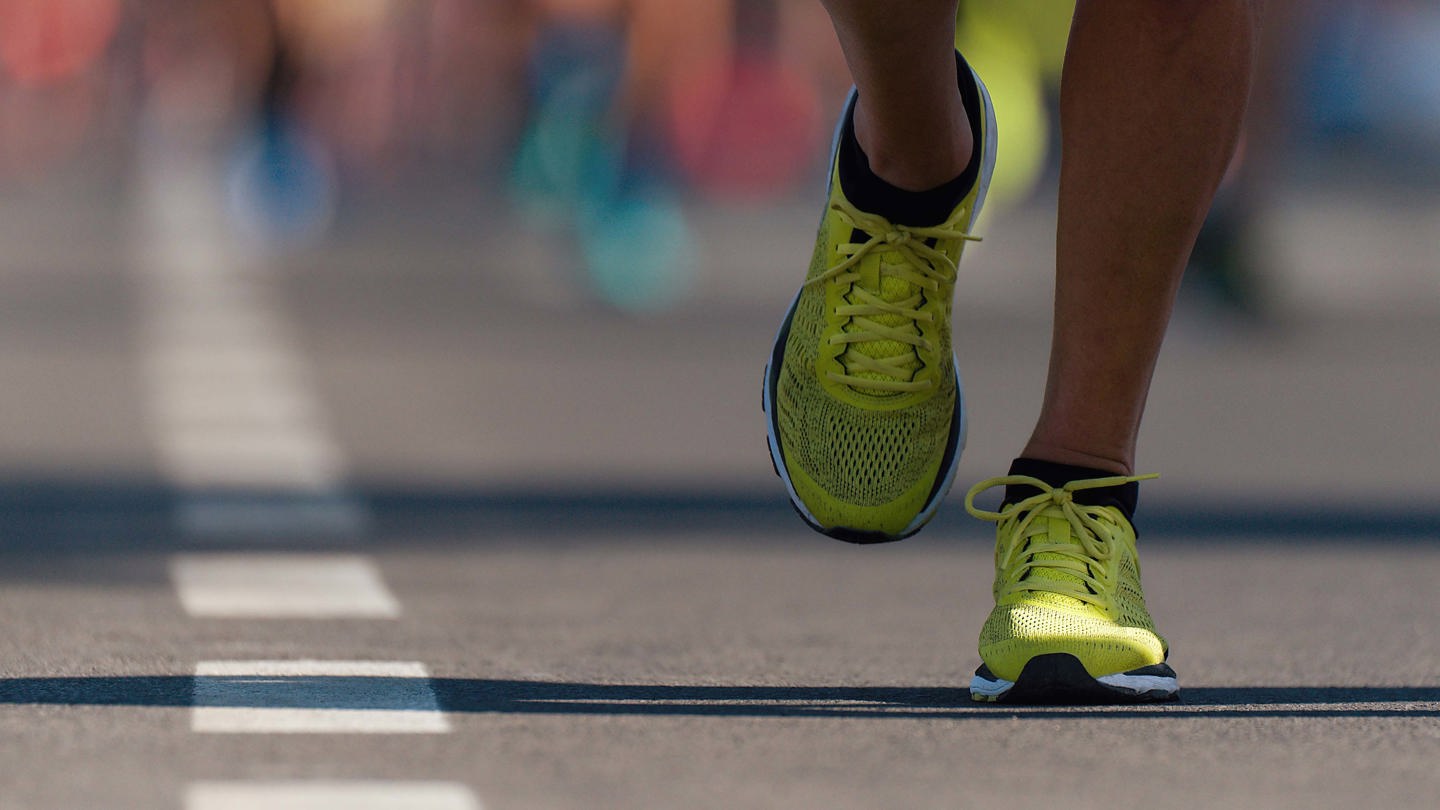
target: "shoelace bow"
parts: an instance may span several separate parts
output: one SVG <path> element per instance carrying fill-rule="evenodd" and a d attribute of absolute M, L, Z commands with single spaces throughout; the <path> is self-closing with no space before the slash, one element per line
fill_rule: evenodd
<path fill-rule="evenodd" d="M 883 217 L 859 210 L 841 198 L 830 206 L 844 224 L 871 237 L 866 242 L 842 244 L 838 250 L 847 257 L 808 282 L 808 286 L 832 282 L 850 286 L 844 297 L 847 303 L 836 308 L 837 316 L 849 319 L 853 327 L 831 337 L 830 344 L 847 344 L 847 348 L 839 358 L 845 373 L 828 372 L 829 379 L 852 387 L 888 392 L 909 392 L 925 390 L 937 384 L 932 380 L 912 381 L 913 370 L 905 367 L 915 352 L 877 358 L 856 350 L 854 344 L 881 341 L 894 341 L 928 353 L 936 347 L 919 333 L 918 322 L 933 322 L 933 314 L 920 311 L 925 292 L 938 293 L 942 284 L 953 284 L 958 271 L 955 261 L 927 241 L 981 241 L 958 227 L 969 212 L 968 207 L 959 208 L 946 222 L 934 227 L 913 227 L 893 224 Z M 902 279 L 917 289 L 914 295 L 899 302 L 886 301 L 880 294 L 858 287 L 860 262 L 875 251 L 881 254 L 880 275 Z M 886 325 L 872 319 L 877 316 L 897 316 L 905 320 L 901 325 Z M 889 252 L 899 256 L 900 264 L 887 263 L 883 259 Z M 887 379 L 857 376 L 865 372 L 882 375 Z"/>
<path fill-rule="evenodd" d="M 1113 542 L 1124 531 L 1107 507 L 1078 504 L 1074 499 L 1075 492 L 1158 478 L 1155 474 L 1137 476 L 1117 476 L 1075 481 L 1058 489 L 1030 476 L 1007 476 L 984 481 L 971 488 L 965 500 L 965 508 L 974 517 L 999 524 L 1003 539 L 997 564 L 1002 579 L 996 585 L 996 600 L 1015 593 L 1028 591 L 1058 593 L 1105 609 L 1109 607 L 1113 583 L 1108 581 L 1107 564 L 1113 552 Z M 993 511 L 979 509 L 973 504 L 976 496 L 995 486 L 1027 485 L 1041 490 L 1038 494 Z M 1037 519 L 1056 508 L 1070 524 L 1073 542 L 1061 543 L 1045 542 L 1050 532 L 1045 522 Z M 1067 573 L 1080 580 L 1029 577 L 1032 571 L 1043 568 Z"/>

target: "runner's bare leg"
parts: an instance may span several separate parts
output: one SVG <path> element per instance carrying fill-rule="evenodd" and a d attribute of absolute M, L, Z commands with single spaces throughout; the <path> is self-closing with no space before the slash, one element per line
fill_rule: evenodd
<path fill-rule="evenodd" d="M 908 0 L 902 4 L 875 0 L 821 0 L 829 12 L 860 96 L 855 115 L 856 137 L 876 175 L 899 188 L 916 192 L 937 187 L 957 177 L 969 163 L 973 147 L 972 134 L 956 83 L 954 51 L 954 24 L 958 0 Z"/>
<path fill-rule="evenodd" d="M 1073 23 L 1061 85 L 1062 165 L 1060 184 L 1055 317 L 1049 375 L 1041 416 L 1022 456 L 1124 473 L 1133 473 L 1136 439 L 1151 378 L 1181 275 L 1196 235 L 1233 152 L 1247 101 L 1258 16 L 1258 0 L 1079 0 Z"/>

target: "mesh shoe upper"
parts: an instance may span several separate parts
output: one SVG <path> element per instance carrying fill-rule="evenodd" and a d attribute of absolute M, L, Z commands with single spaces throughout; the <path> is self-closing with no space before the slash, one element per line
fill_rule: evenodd
<path fill-rule="evenodd" d="M 994 112 L 984 85 L 957 54 L 957 77 L 975 135 L 976 153 L 956 184 L 972 183 L 942 220 L 915 214 L 927 226 L 906 226 L 859 208 L 845 195 L 838 156 L 832 156 L 830 187 L 809 270 L 772 353 L 764 390 L 772 458 L 799 511 L 812 526 L 835 537 L 862 542 L 899 539 L 918 531 L 934 512 L 944 494 L 963 446 L 965 420 L 951 347 L 950 314 L 958 263 L 988 189 L 996 154 Z M 900 220 L 910 219 L 899 205 L 891 213 Z M 954 199 L 948 189 L 942 206 Z"/>
<path fill-rule="evenodd" d="M 973 195 L 960 204 L 946 223 L 932 228 L 907 228 L 858 211 L 846 201 L 838 182 L 834 182 L 807 278 L 794 308 L 775 394 L 776 421 L 786 469 L 807 509 L 824 524 L 892 534 L 901 533 L 929 501 L 937 479 L 942 473 L 958 396 L 950 344 L 949 314 L 957 261 L 969 236 L 960 227 L 969 222 Z"/>
<path fill-rule="evenodd" d="M 1076 504 L 1073 495 L 1078 490 L 1115 485 L 1150 477 L 1116 477 L 1073 482 L 1057 489 L 1028 476 L 1009 476 L 980 483 L 967 495 L 966 506 L 972 515 L 997 523 L 995 606 L 980 633 L 980 655 L 989 669 L 1000 678 L 1014 681 L 1031 657 L 1063 652 L 1077 657 L 1093 677 L 1124 672 L 1163 662 L 1168 651 L 1144 603 L 1134 529 L 1118 507 Z M 992 513 L 975 508 L 974 497 L 990 487 L 1019 484 L 1037 487 L 1041 493 Z"/>
<path fill-rule="evenodd" d="M 935 462 L 943 452 L 953 417 L 956 394 L 947 323 L 937 324 L 935 342 L 945 350 L 926 353 L 934 366 L 925 377 L 935 381 L 934 390 L 912 393 L 848 391 L 837 398 L 834 383 L 816 372 L 820 367 L 838 365 L 827 338 L 843 328 L 826 316 L 825 290 L 807 290 L 801 294 L 792 323 L 778 387 L 778 419 L 787 465 L 797 465 L 820 489 L 839 500 L 862 507 L 879 507 L 900 499 L 920 482 L 933 479 Z M 897 348 L 892 344 L 851 349 L 893 353 Z M 817 266 L 812 266 L 813 277 L 826 271 L 817 245 Z M 821 364 L 821 348 L 828 349 L 828 362 Z M 923 364 L 912 351 L 916 367 Z"/>

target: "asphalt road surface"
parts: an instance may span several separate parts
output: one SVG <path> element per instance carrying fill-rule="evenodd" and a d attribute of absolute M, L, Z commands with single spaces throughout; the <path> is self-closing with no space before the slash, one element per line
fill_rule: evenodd
<path fill-rule="evenodd" d="M 1429 807 L 1440 788 L 1440 645 L 1434 473 L 1437 321 L 1301 323 L 1256 333 L 1180 323 L 1159 375 L 1141 464 L 1166 474 L 1141 500 L 1146 589 L 1185 689 L 1179 704 L 1134 708 L 972 706 L 964 692 L 990 593 L 990 538 L 952 502 L 931 530 L 901 545 L 854 549 L 811 534 L 789 512 L 764 452 L 758 376 L 782 299 L 765 312 L 736 306 L 633 319 L 588 309 L 520 303 L 495 293 L 502 270 L 474 256 L 371 244 L 274 262 L 215 248 L 186 207 L 153 198 L 138 238 L 120 230 L 115 249 L 49 263 L 6 263 L 0 279 L 0 808 L 453 809 L 471 808 L 1286 807 Z M 993 318 L 963 308 L 958 332 L 975 425 L 958 488 L 1001 471 L 1035 409 L 1046 338 L 1043 323 Z"/>

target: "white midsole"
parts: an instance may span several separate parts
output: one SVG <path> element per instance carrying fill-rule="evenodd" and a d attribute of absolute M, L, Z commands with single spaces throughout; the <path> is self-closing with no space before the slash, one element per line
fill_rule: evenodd
<path fill-rule="evenodd" d="M 1180 690 L 1177 677 L 1149 675 L 1133 675 L 1121 673 L 1096 677 L 1099 683 L 1114 688 L 1137 694 L 1150 693 L 1172 694 Z M 984 697 L 1001 697 L 1015 686 L 1015 682 L 999 678 L 987 679 L 977 674 L 972 677 L 970 688 L 972 695 Z"/>
<path fill-rule="evenodd" d="M 985 697 L 999 697 L 1008 692 L 1016 684 L 1002 679 L 989 680 L 976 675 L 971 678 L 970 691 L 973 695 Z"/>
<path fill-rule="evenodd" d="M 1108 686 L 1138 693 L 1158 692 L 1165 693 L 1172 693 L 1179 690 L 1177 677 L 1169 676 L 1143 675 L 1131 675 L 1122 673 L 1096 677 L 1098 682 Z"/>

